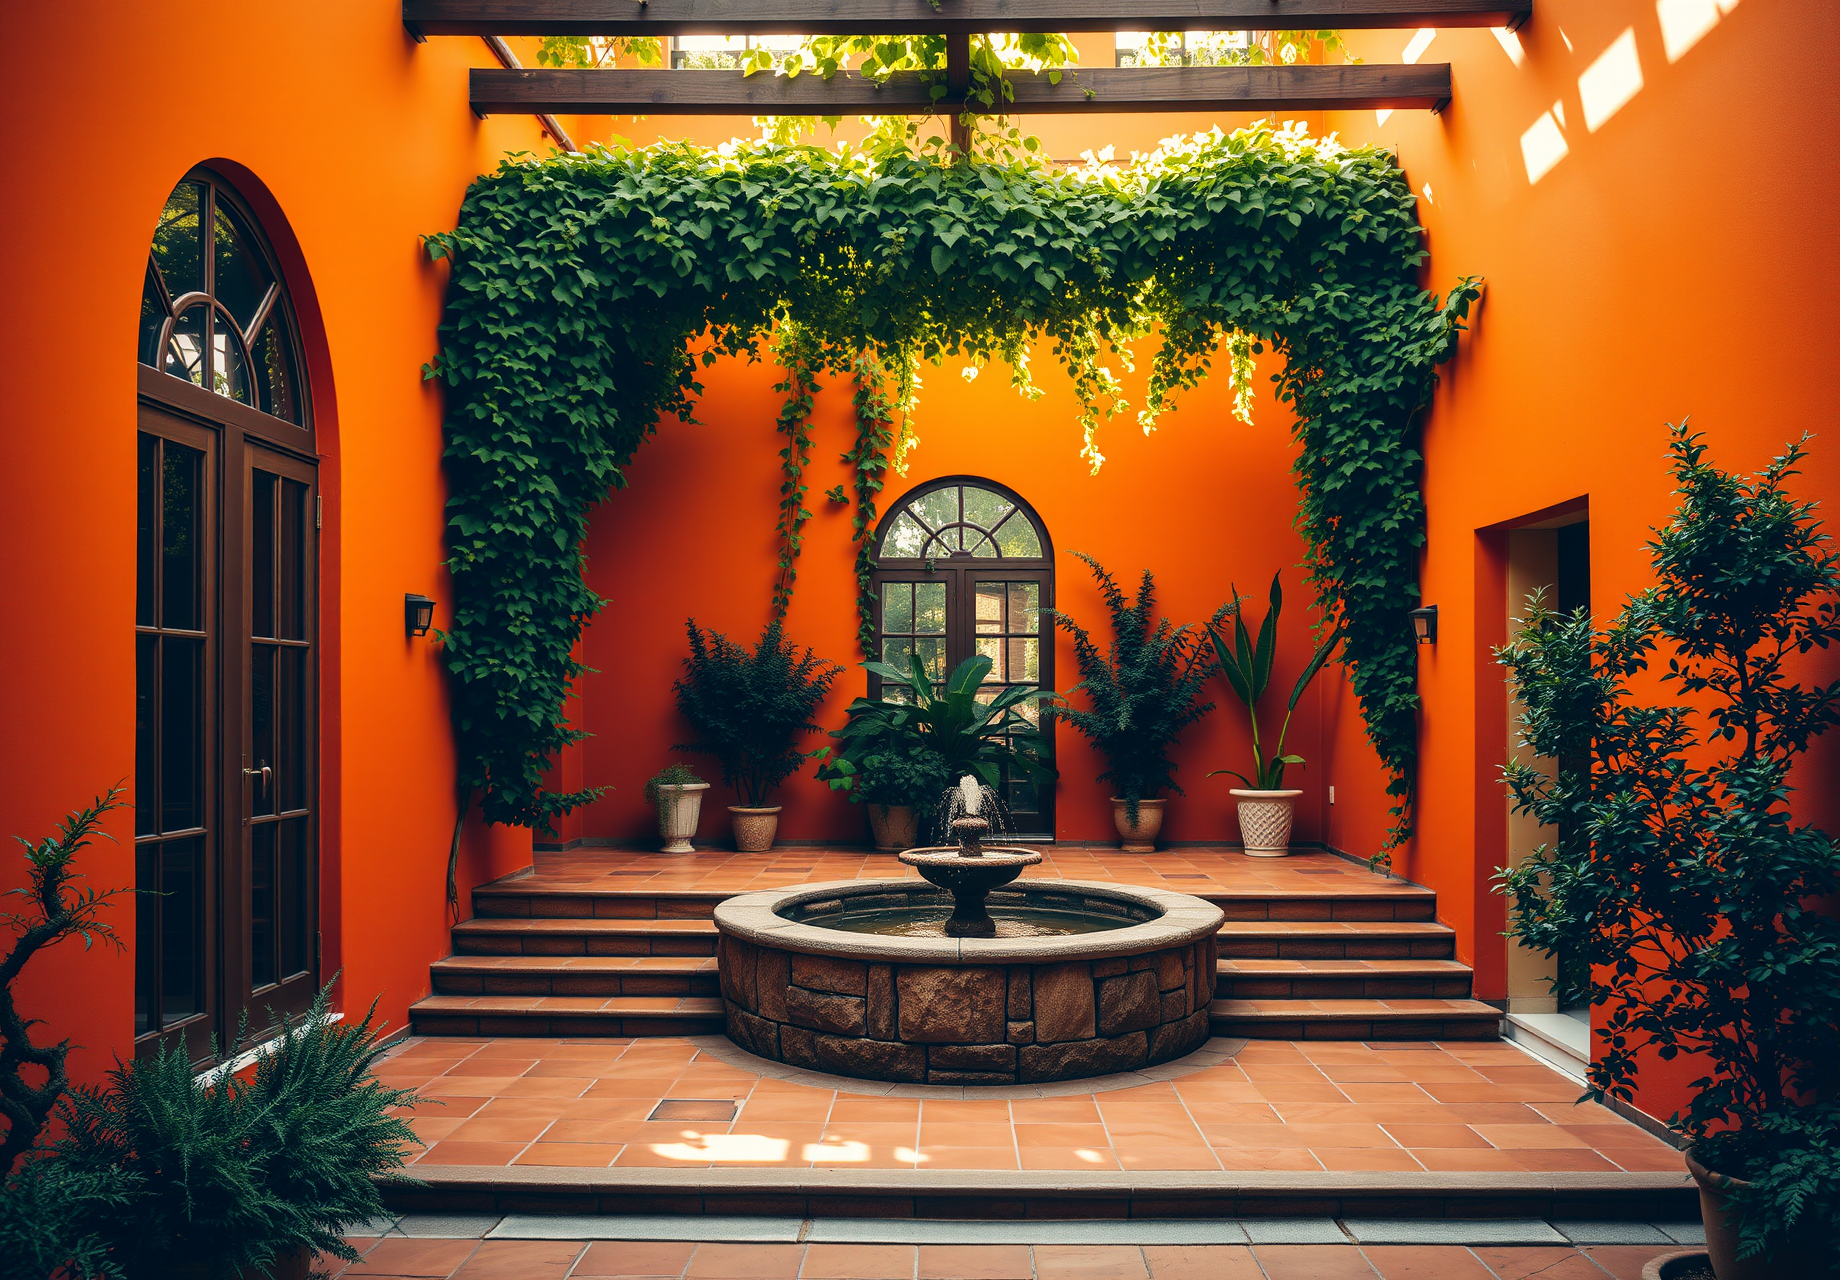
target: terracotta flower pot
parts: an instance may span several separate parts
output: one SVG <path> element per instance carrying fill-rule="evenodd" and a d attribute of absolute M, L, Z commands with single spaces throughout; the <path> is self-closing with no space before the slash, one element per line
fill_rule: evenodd
<path fill-rule="evenodd" d="M 662 853 L 685 853 L 695 851 L 691 840 L 696 834 L 699 822 L 702 793 L 708 790 L 710 784 L 700 782 L 680 785 L 660 785 L 656 788 L 660 837 L 664 840 Z"/>
<path fill-rule="evenodd" d="M 1230 793 L 1238 802 L 1238 814 L 1244 851 L 1249 857 L 1287 857 L 1296 798 L 1302 794 L 1301 789 L 1269 790 L 1232 789 Z"/>
<path fill-rule="evenodd" d="M 883 852 L 897 852 L 916 846 L 918 815 L 912 805 L 883 805 L 869 802 L 866 806 L 876 849 Z"/>
<path fill-rule="evenodd" d="M 761 852 L 771 848 L 775 839 L 781 806 L 757 808 L 730 806 L 736 849 L 743 852 Z"/>
<path fill-rule="evenodd" d="M 1774 1253 L 1739 1260 L 1740 1227 L 1735 1215 L 1727 1215 L 1725 1192 L 1734 1187 L 1748 1187 L 1749 1183 L 1707 1169 L 1689 1152 L 1685 1154 L 1685 1164 L 1698 1185 L 1702 1218 L 1714 1274 L 1720 1280 L 1784 1280 L 1788 1277 L 1819 1276 L 1830 1258 L 1818 1252 L 1812 1221 L 1796 1232 Z"/>
<path fill-rule="evenodd" d="M 1143 799 L 1138 802 L 1138 816 L 1135 824 L 1129 822 L 1127 801 L 1113 796 L 1114 821 L 1121 840 L 1121 851 L 1136 853 L 1152 853 L 1163 823 L 1166 799 Z"/>
<path fill-rule="evenodd" d="M 1641 1272 L 1641 1280 L 1679 1280 L 1683 1277 L 1702 1273 L 1710 1267 L 1709 1256 L 1703 1249 L 1691 1248 L 1660 1255 L 1648 1261 Z"/>

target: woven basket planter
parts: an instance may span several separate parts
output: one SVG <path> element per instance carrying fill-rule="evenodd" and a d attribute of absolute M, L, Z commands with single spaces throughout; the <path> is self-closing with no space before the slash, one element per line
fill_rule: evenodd
<path fill-rule="evenodd" d="M 1298 789 L 1274 790 L 1233 789 L 1230 793 L 1238 802 L 1238 813 L 1244 850 L 1247 855 L 1258 857 L 1282 857 L 1288 854 L 1296 798 L 1303 793 Z"/>

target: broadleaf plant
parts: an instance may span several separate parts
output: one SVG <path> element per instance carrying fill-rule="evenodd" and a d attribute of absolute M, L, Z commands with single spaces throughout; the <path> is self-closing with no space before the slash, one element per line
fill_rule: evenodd
<path fill-rule="evenodd" d="M 1840 680 L 1822 683 L 1816 658 L 1840 640 L 1840 562 L 1810 503 L 1788 493 L 1805 445 L 1795 443 L 1754 478 L 1723 472 L 1706 461 L 1704 440 L 1680 424 L 1669 442 L 1680 506 L 1649 546 L 1657 581 L 1600 631 L 1585 609 L 1558 616 L 1535 593 L 1511 642 L 1498 652 L 1526 709 L 1519 721 L 1520 743 L 1556 766 L 1551 777 L 1527 759 L 1504 770 L 1515 809 L 1557 829 L 1557 837 L 1496 878 L 1511 901 L 1510 936 L 1551 955 L 1576 954 L 1588 967 L 1595 1039 L 1587 1097 L 1635 1100 L 1644 1056 L 1700 1064 L 1687 1108 L 1670 1119 L 1709 1170 L 1752 1183 L 1734 1197 L 1746 1256 L 1772 1251 L 1798 1231 L 1840 1240 L 1840 1171 L 1832 1164 L 1840 1071 L 1840 921 L 1821 905 L 1840 892 L 1840 848 L 1829 834 L 1795 819 L 1788 802 L 1810 741 L 1840 723 Z M 1658 705 L 1641 700 L 1642 688 L 1665 695 Z"/>
<path fill-rule="evenodd" d="M 1221 672 L 1237 698 L 1246 707 L 1251 725 L 1254 771 L 1252 777 L 1231 769 L 1212 770 L 1208 777 L 1228 775 L 1238 778 L 1249 790 L 1282 790 L 1286 768 L 1306 764 L 1304 757 L 1283 752 L 1290 719 L 1306 690 L 1331 656 L 1342 636 L 1335 630 L 1318 645 L 1291 691 L 1275 745 L 1268 756 L 1262 749 L 1258 707 L 1268 685 L 1276 651 L 1277 628 L 1282 606 L 1281 573 L 1274 574 L 1270 589 L 1268 611 L 1260 626 L 1257 642 L 1251 640 L 1244 618 L 1244 603 L 1235 586 L 1229 609 L 1234 623 L 1234 643 L 1230 648 L 1219 626 L 1209 629 Z"/>

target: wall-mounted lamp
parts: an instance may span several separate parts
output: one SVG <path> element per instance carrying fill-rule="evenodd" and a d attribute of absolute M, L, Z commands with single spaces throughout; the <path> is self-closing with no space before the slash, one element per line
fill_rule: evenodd
<path fill-rule="evenodd" d="M 405 626 L 406 636 L 413 637 L 426 635 L 431 627 L 435 601 L 421 594 L 405 593 Z"/>
<path fill-rule="evenodd" d="M 1428 605 L 1413 610 L 1409 613 L 1415 632 L 1417 643 L 1435 645 L 1437 638 L 1438 606 Z"/>

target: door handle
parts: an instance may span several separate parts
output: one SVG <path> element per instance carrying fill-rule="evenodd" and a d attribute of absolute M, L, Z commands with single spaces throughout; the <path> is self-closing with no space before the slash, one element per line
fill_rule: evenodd
<path fill-rule="evenodd" d="M 259 778 L 259 790 L 265 795 L 272 781 L 273 769 L 265 764 L 258 769 L 244 768 L 242 772 L 246 775 Z"/>

